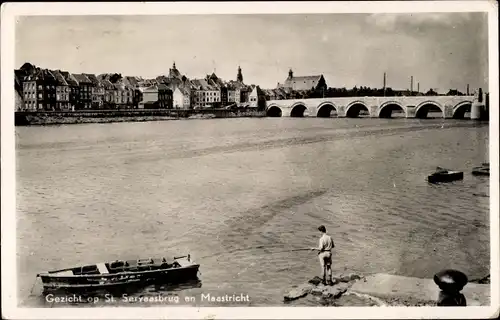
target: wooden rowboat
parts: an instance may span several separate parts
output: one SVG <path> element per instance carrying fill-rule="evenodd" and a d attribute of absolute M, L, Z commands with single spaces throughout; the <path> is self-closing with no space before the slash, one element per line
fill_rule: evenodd
<path fill-rule="evenodd" d="M 472 173 L 474 175 L 490 176 L 490 172 L 489 168 L 475 167 L 477 168 L 473 168 Z"/>
<path fill-rule="evenodd" d="M 42 279 L 44 293 L 56 290 L 74 291 L 113 290 L 131 286 L 154 283 L 180 283 L 197 279 L 199 267 L 188 255 L 180 257 L 174 257 L 172 261 L 168 262 L 165 258 L 153 258 L 134 260 L 119 260 L 88 265 L 45 272 L 36 275 Z"/>
<path fill-rule="evenodd" d="M 478 167 L 474 167 L 472 171 L 473 176 L 474 175 L 478 175 L 489 176 L 490 174 L 490 168 L 489 163 L 483 163 L 482 166 Z"/>
<path fill-rule="evenodd" d="M 436 172 L 432 174 L 427 177 L 427 181 L 430 183 L 449 182 L 450 182 L 463 179 L 463 172 L 459 171 L 453 171 L 445 169 L 438 167 Z"/>

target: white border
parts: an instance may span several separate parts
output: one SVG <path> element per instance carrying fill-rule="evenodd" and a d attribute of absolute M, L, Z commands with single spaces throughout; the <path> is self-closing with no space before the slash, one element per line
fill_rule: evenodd
<path fill-rule="evenodd" d="M 499 241 L 499 146 L 498 135 L 499 131 L 498 60 L 498 12 L 497 3 L 493 1 L 451 1 L 411 2 L 252 2 L 197 3 L 194 5 L 190 3 L 9 3 L 2 4 L 1 11 L 1 98 L 1 153 L 2 169 L 1 173 L 2 273 L 2 316 L 9 319 L 127 319 L 136 318 L 147 319 L 164 318 L 187 319 L 203 318 L 232 319 L 265 319 L 272 318 L 281 319 L 384 318 L 388 319 L 425 318 L 452 318 L 459 319 L 496 317 L 499 312 Z M 14 60 L 14 16 L 25 15 L 149 15 L 172 14 L 238 14 L 331 13 L 387 13 L 420 12 L 469 12 L 480 11 L 489 13 L 489 71 L 490 113 L 490 161 L 491 165 L 490 190 L 491 303 L 490 307 L 445 308 L 427 307 L 374 307 L 370 308 L 284 307 L 228 307 L 208 308 L 184 307 L 160 308 L 69 308 L 17 308 L 16 246 L 15 193 L 15 149 L 13 112 L 14 100 L 13 80 Z"/>

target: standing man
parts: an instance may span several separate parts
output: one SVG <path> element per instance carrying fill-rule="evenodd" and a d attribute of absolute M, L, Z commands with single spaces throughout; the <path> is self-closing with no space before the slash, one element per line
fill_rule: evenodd
<path fill-rule="evenodd" d="M 331 237 L 326 234 L 326 229 L 324 225 L 321 225 L 318 229 L 322 235 L 319 241 L 319 247 L 315 248 L 311 248 L 311 250 L 317 250 L 319 251 L 318 255 L 322 271 L 323 284 L 333 285 L 332 278 L 332 269 L 331 271 L 332 257 L 331 250 L 335 247 L 334 243 Z M 328 282 L 327 284 L 326 277 L 328 273 Z"/>

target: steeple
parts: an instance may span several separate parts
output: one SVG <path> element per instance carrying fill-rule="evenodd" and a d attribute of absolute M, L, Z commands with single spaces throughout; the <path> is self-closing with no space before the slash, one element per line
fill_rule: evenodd
<path fill-rule="evenodd" d="M 289 74 L 289 79 L 292 79 L 293 77 L 293 72 L 291 68 L 290 67 Z"/>
<path fill-rule="evenodd" d="M 174 61 L 172 66 L 173 67 L 169 69 L 169 73 L 168 78 L 171 79 L 181 79 L 182 77 L 182 76 L 179 71 L 176 67 L 175 61 Z"/>
<path fill-rule="evenodd" d="M 243 83 L 243 78 L 242 71 L 240 66 L 238 66 L 238 68 L 237 81 Z"/>

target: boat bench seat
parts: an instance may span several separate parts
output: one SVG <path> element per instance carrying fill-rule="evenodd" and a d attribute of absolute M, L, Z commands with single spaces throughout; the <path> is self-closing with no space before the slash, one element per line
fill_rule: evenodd
<path fill-rule="evenodd" d="M 96 265 L 101 275 L 102 274 L 108 274 L 109 272 L 109 271 L 105 264 L 103 263 L 99 263 Z"/>
<path fill-rule="evenodd" d="M 125 262 L 123 261 L 116 261 L 109 264 L 109 269 L 113 270 L 114 269 L 123 269 L 124 265 L 125 267 Z"/>
<path fill-rule="evenodd" d="M 148 259 L 141 259 L 137 260 L 137 265 L 149 265 L 154 264 L 154 260 L 150 258 Z"/>
<path fill-rule="evenodd" d="M 165 259 L 157 259 L 147 258 L 149 259 L 144 259 L 121 261 L 116 261 L 109 263 L 109 272 L 133 271 L 150 270 L 158 269 L 163 268 L 167 265 Z"/>

